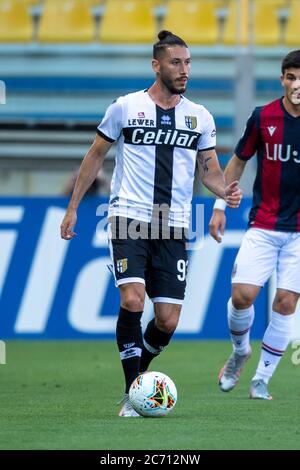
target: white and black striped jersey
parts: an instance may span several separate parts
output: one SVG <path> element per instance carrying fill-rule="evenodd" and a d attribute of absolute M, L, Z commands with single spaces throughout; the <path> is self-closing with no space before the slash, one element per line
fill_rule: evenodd
<path fill-rule="evenodd" d="M 192 102 L 182 96 L 180 102 L 173 108 L 165 110 L 154 103 L 147 91 L 142 90 L 119 98 L 109 106 L 103 119 L 97 129 L 99 135 L 110 142 L 117 141 L 116 163 L 112 179 L 109 216 L 116 215 L 147 222 L 151 220 L 154 205 L 169 205 L 169 226 L 188 227 L 192 194 L 197 150 L 205 150 L 214 148 L 216 143 L 216 134 L 214 121 L 211 115 L 203 106 Z"/>

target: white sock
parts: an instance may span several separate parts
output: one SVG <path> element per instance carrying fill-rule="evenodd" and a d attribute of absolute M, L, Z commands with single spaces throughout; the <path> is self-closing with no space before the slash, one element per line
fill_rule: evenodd
<path fill-rule="evenodd" d="M 242 355 L 249 353 L 250 349 L 249 337 L 250 333 L 250 329 L 252 325 L 254 317 L 254 309 L 253 305 L 246 309 L 237 309 L 233 306 L 231 298 L 230 298 L 227 305 L 228 309 L 228 325 L 230 330 L 231 340 L 233 345 L 233 349 L 237 354 Z"/>
<path fill-rule="evenodd" d="M 271 320 L 265 332 L 262 343 L 262 350 L 256 373 L 252 380 L 261 379 L 268 383 L 281 359 L 289 343 L 295 316 L 295 314 L 287 315 L 283 315 L 273 311 L 272 313 Z"/>

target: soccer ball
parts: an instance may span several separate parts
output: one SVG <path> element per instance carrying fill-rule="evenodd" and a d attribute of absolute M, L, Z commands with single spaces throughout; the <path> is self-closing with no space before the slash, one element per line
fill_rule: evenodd
<path fill-rule="evenodd" d="M 129 392 L 129 399 L 132 406 L 137 413 L 144 417 L 162 417 L 168 414 L 175 406 L 177 399 L 177 391 L 174 383 L 165 373 L 151 371 L 140 374 L 132 383 Z"/>

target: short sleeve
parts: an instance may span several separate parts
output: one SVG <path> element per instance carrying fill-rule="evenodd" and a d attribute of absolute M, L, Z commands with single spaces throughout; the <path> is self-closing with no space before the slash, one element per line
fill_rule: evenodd
<path fill-rule="evenodd" d="M 114 102 L 108 107 L 104 116 L 101 122 L 97 128 L 98 134 L 106 140 L 112 142 L 116 141 L 119 137 L 123 128 L 122 119 L 123 114 L 122 101 L 120 97 L 119 99 Z"/>
<path fill-rule="evenodd" d="M 202 132 L 200 138 L 198 142 L 198 150 L 207 150 L 214 149 L 216 145 L 216 128 L 213 116 L 207 111 L 206 112 L 203 117 L 204 121 L 202 125 Z"/>
<path fill-rule="evenodd" d="M 245 129 L 243 134 L 236 146 L 235 151 L 235 155 L 242 160 L 247 160 L 251 158 L 255 154 L 258 147 L 259 134 L 256 116 L 256 108 L 247 121 Z"/>

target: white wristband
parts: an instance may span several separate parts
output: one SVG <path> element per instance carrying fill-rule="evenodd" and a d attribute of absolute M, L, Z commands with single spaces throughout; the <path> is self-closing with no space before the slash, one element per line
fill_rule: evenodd
<path fill-rule="evenodd" d="M 217 209 L 220 210 L 225 211 L 227 204 L 225 200 L 220 198 L 217 198 L 214 204 L 213 209 Z"/>

